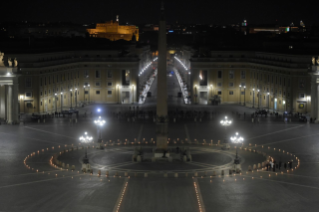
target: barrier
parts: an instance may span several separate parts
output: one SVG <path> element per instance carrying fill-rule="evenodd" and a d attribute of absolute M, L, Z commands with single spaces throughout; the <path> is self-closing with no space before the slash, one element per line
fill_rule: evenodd
<path fill-rule="evenodd" d="M 71 170 L 75 170 L 75 165 L 72 165 Z"/>
<path fill-rule="evenodd" d="M 252 171 L 252 169 L 250 165 L 248 167 L 248 171 Z"/>
<path fill-rule="evenodd" d="M 175 178 L 178 178 L 178 173 L 176 173 L 174 174 Z"/>
<path fill-rule="evenodd" d="M 253 165 L 253 170 L 256 170 L 257 168 L 256 164 Z"/>
<path fill-rule="evenodd" d="M 262 164 L 258 163 L 258 169 L 261 169 L 261 165 Z"/>

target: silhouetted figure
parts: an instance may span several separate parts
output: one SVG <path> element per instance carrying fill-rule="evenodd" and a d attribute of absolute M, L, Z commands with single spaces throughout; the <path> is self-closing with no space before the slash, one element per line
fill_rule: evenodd
<path fill-rule="evenodd" d="M 285 162 L 284 164 L 284 168 L 286 169 L 287 168 L 287 164 Z"/>

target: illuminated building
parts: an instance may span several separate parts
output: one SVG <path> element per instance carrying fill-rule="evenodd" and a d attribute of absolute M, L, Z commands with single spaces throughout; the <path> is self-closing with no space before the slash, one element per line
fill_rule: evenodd
<path fill-rule="evenodd" d="M 79 107 L 83 105 L 94 103 L 125 104 L 130 104 L 138 102 L 141 87 L 143 82 L 140 78 L 138 81 L 138 73 L 144 65 L 152 61 L 149 46 L 143 46 L 139 47 L 131 46 L 129 49 L 130 53 L 123 55 L 119 55 L 121 48 L 105 50 L 84 50 L 53 52 L 48 51 L 40 54 L 20 53 L 0 53 L 0 57 L 4 62 L 0 63 L 0 118 L 5 120 L 10 123 L 17 121 L 18 113 L 51 113 L 69 109 L 71 107 Z"/>
<path fill-rule="evenodd" d="M 122 39 L 127 41 L 131 41 L 134 35 L 137 42 L 139 39 L 139 30 L 137 26 L 132 25 L 128 25 L 122 26 L 124 25 L 119 25 L 119 19 L 117 15 L 116 21 L 111 20 L 105 23 L 97 23 L 95 29 L 87 29 L 87 31 L 90 35 L 91 37 L 104 38 L 108 39 L 112 41 L 120 40 Z"/>
<path fill-rule="evenodd" d="M 319 113 L 319 106 L 313 103 L 314 99 L 318 99 L 317 82 L 319 82 L 319 59 L 309 54 L 298 54 L 246 51 L 209 51 L 209 57 L 199 57 L 193 54 L 196 50 L 186 47 L 177 54 L 178 58 L 182 61 L 185 67 L 176 62 L 175 64 L 182 76 L 183 81 L 186 83 L 189 90 L 192 104 L 212 104 L 217 102 L 219 104 L 244 104 L 248 107 L 261 108 L 272 111 L 290 111 L 304 113 Z M 309 67 L 312 61 L 314 71 L 311 77 L 309 74 Z M 313 117 L 319 118 L 316 114 L 312 114 Z"/>

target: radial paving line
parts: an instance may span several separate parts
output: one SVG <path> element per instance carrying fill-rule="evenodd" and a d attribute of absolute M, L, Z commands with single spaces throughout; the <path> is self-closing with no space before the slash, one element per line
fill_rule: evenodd
<path fill-rule="evenodd" d="M 0 132 L 1 133 L 10 135 L 18 137 L 24 139 L 28 139 L 37 141 L 41 141 L 42 142 L 56 144 L 61 144 L 56 142 L 50 141 L 42 140 L 29 137 L 23 136 L 18 135 L 4 132 Z"/>
<path fill-rule="evenodd" d="M 257 179 L 262 180 L 263 180 L 279 183 L 293 185 L 303 187 L 315 189 L 318 189 L 319 191 L 319 187 L 316 187 L 304 185 L 293 183 L 286 182 L 277 180 L 273 180 L 261 178 L 254 176 L 254 180 L 259 180 Z M 252 177 L 247 175 L 242 175 L 240 176 L 250 177 Z"/>
<path fill-rule="evenodd" d="M 262 137 L 270 135 L 279 133 L 291 130 L 297 128 L 305 126 L 303 125 L 300 125 L 286 129 L 273 132 L 258 136 L 246 139 L 246 141 L 251 140 L 253 139 Z"/>
<path fill-rule="evenodd" d="M 113 209 L 113 212 L 119 212 L 120 207 L 123 200 L 124 195 L 128 185 L 128 179 L 130 178 L 125 178 L 125 181 L 124 182 L 118 198 L 115 205 Z"/>
<path fill-rule="evenodd" d="M 9 185 L 3 186 L 0 187 L 0 189 L 2 188 L 6 188 L 11 187 L 18 186 L 31 184 L 43 182 L 55 180 L 64 179 L 75 176 L 78 176 L 82 174 L 76 174 L 74 175 L 69 175 L 65 177 L 51 178 L 52 179 L 41 180 L 29 182 L 16 184 Z"/>
<path fill-rule="evenodd" d="M 141 136 L 143 129 L 143 124 L 142 124 L 139 131 L 137 140 L 140 141 Z"/>
<path fill-rule="evenodd" d="M 317 134 L 313 134 L 304 136 L 296 137 L 292 138 L 279 141 L 268 143 L 260 145 L 257 146 L 267 145 L 279 143 L 288 141 L 307 137 L 315 136 L 319 135 L 319 133 L 315 133 Z"/>
<path fill-rule="evenodd" d="M 193 178 L 194 182 L 194 185 L 196 197 L 198 204 L 199 208 L 199 212 L 204 212 L 206 211 L 205 208 L 201 193 L 198 182 L 197 178 Z"/>
<path fill-rule="evenodd" d="M 23 128 L 25 128 L 41 132 L 46 133 L 52 134 L 56 135 L 61 136 L 72 139 L 76 139 L 77 138 L 67 136 L 65 135 L 60 134 L 47 131 L 39 129 L 34 128 L 32 127 L 26 126 Z"/>
<path fill-rule="evenodd" d="M 190 141 L 191 141 L 189 134 L 189 132 L 186 124 L 184 124 L 185 132 L 186 132 L 186 136 L 189 142 Z"/>

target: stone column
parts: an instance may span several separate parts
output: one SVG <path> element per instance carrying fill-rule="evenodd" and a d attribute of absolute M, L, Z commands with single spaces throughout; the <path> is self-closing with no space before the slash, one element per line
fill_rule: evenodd
<path fill-rule="evenodd" d="M 315 109 L 316 101 L 315 103 L 316 99 L 316 93 L 315 95 L 316 91 L 315 92 L 316 85 L 315 80 L 312 76 L 311 83 L 311 116 L 313 119 L 316 115 L 316 107 Z"/>
<path fill-rule="evenodd" d="M 164 6 L 162 5 L 161 11 L 161 15 L 159 23 L 159 34 L 158 47 L 159 53 L 158 62 L 157 85 L 157 120 L 156 141 L 158 150 L 166 150 L 167 148 L 168 121 L 167 116 L 167 63 L 166 59 L 167 55 L 166 30 L 166 24 Z"/>
<path fill-rule="evenodd" d="M 14 121 L 18 121 L 19 107 L 18 90 L 18 82 L 17 78 L 15 78 L 13 79 L 12 94 L 12 120 Z M 22 103 L 24 104 L 23 100 Z M 24 107 L 23 105 L 22 108 Z"/>
<path fill-rule="evenodd" d="M 10 124 L 12 123 L 12 115 L 13 107 L 11 106 L 13 106 L 12 102 L 13 104 L 12 99 L 12 85 L 7 85 L 7 110 L 6 109 L 7 113 L 7 123 Z"/>

